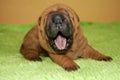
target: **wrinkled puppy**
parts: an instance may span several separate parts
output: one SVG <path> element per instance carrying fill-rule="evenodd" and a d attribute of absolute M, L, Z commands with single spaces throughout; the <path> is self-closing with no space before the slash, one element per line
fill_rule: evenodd
<path fill-rule="evenodd" d="M 91 58 L 97 60 L 111 61 L 112 59 L 111 57 L 103 55 L 94 49 L 88 44 L 87 40 L 84 36 L 81 28 L 79 24 L 80 23 L 79 19 L 77 15 L 72 9 L 67 6 L 60 4 L 56 4 L 44 10 L 40 17 L 38 23 L 38 25 L 34 27 L 28 32 L 24 38 L 20 51 L 25 58 L 32 61 L 41 61 L 41 58 L 38 56 L 48 56 L 56 63 L 61 66 L 66 70 L 69 71 L 76 70 L 80 67 L 72 60 L 80 57 L 87 58 Z"/>

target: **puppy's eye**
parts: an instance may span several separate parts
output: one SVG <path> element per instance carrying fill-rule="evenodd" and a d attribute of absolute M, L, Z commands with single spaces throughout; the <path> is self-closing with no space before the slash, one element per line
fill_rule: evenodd
<path fill-rule="evenodd" d="M 72 17 L 73 22 L 74 21 L 74 17 Z"/>
<path fill-rule="evenodd" d="M 41 19 L 41 15 L 38 20 L 38 24 L 40 25 Z"/>

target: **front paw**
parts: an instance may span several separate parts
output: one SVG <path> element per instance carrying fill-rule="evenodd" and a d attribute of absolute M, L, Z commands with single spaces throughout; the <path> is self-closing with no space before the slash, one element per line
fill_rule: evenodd
<path fill-rule="evenodd" d="M 99 57 L 99 59 L 97 60 L 104 61 L 112 61 L 112 58 L 108 56 L 103 56 L 105 57 Z"/>
<path fill-rule="evenodd" d="M 65 61 L 63 68 L 67 71 L 74 71 L 79 69 L 80 67 L 75 63 L 71 61 L 67 61 L 66 63 Z"/>

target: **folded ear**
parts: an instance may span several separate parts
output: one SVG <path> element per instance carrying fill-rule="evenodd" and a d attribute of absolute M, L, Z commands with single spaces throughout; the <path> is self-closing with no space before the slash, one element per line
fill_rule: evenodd
<path fill-rule="evenodd" d="M 40 25 L 41 21 L 41 15 L 38 19 L 38 25 Z"/>
<path fill-rule="evenodd" d="M 80 22 L 80 20 L 79 16 L 75 13 L 76 15 L 76 19 L 77 17 L 78 22 Z"/>
<path fill-rule="evenodd" d="M 79 16 L 75 13 L 77 12 L 75 12 L 71 9 L 70 8 L 68 13 L 69 15 L 73 20 L 73 21 L 76 20 L 74 21 L 80 22 Z"/>

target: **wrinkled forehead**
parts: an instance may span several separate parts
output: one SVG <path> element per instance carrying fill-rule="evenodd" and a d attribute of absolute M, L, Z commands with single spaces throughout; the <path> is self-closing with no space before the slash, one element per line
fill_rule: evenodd
<path fill-rule="evenodd" d="M 61 18 L 62 20 L 67 19 L 65 20 L 70 20 L 70 18 L 69 14 L 65 11 L 56 11 L 54 12 L 50 12 L 48 16 L 47 17 L 47 21 L 52 20 L 55 18 Z"/>
<path fill-rule="evenodd" d="M 71 22 L 74 26 L 78 26 L 79 24 L 79 20 L 78 15 L 74 12 L 75 11 L 70 8 L 64 5 L 55 5 L 50 7 L 46 9 L 44 9 L 46 10 L 42 12 L 41 17 L 40 15 L 38 22 L 39 20 L 39 25 L 44 27 L 47 25 L 45 24 L 51 21 L 52 14 L 57 13 L 55 12 L 60 12 L 60 14 L 62 14 L 64 16 L 67 21 Z"/>

